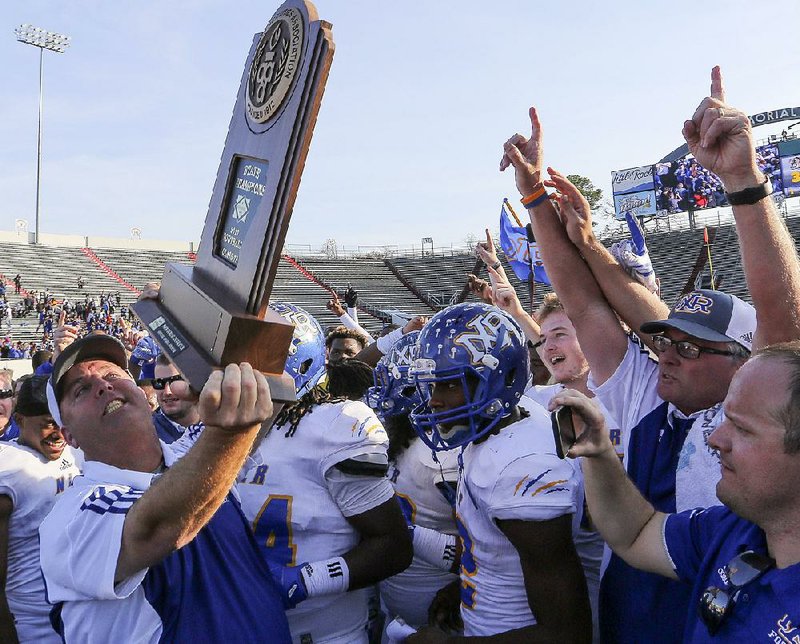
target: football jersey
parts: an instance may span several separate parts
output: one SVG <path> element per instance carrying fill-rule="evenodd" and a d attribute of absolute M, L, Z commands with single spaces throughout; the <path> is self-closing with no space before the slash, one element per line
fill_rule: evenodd
<path fill-rule="evenodd" d="M 518 552 L 497 525 L 497 520 L 547 521 L 568 514 L 573 514 L 573 533 L 580 519 L 579 511 L 582 506 L 580 471 L 572 460 L 557 458 L 549 417 L 543 409 L 532 408 L 530 416 L 503 428 L 480 443 L 468 445 L 463 452 L 457 495 L 457 523 L 462 543 L 461 570 L 461 610 L 465 636 L 487 636 L 535 624 L 536 620 L 530 609 Z"/>
<path fill-rule="evenodd" d="M 14 616 L 17 631 L 21 642 L 62 642 L 50 624 L 49 617 L 50 606 L 46 603 L 44 585 L 40 570 L 38 534 L 39 526 L 50 511 L 59 496 L 70 486 L 72 479 L 80 473 L 73 449 L 67 446 L 58 459 L 50 461 L 34 449 L 13 442 L 0 444 L 0 494 L 10 497 L 13 507 L 9 522 L 6 593 L 9 607 Z"/>
<path fill-rule="evenodd" d="M 326 474 L 338 464 L 350 460 L 387 465 L 388 437 L 382 425 L 369 407 L 357 401 L 318 404 L 301 419 L 294 434 L 287 437 L 288 425 L 272 428 L 253 455 L 257 463 L 239 479 L 238 486 L 245 512 L 263 554 L 272 563 L 286 566 L 321 560 L 343 555 L 359 543 L 360 535 L 347 521 L 326 480 Z M 339 641 L 354 642 L 366 637 L 367 613 L 367 590 L 362 589 L 339 594 L 309 598 L 287 613 L 293 641 L 302 643 Z M 360 514 L 392 498 L 394 490 L 384 476 L 386 491 L 368 507 L 346 508 L 349 516 Z M 354 481 L 364 480 L 365 476 L 351 476 Z"/>
<path fill-rule="evenodd" d="M 71 488 L 64 493 L 39 528 L 41 564 L 48 600 L 55 605 L 54 614 L 67 642 L 106 644 L 110 642 L 289 642 L 289 632 L 279 591 L 256 545 L 235 494 L 231 493 L 193 540 L 155 564 L 115 584 L 114 579 L 126 514 L 159 475 L 123 469 L 95 461 L 86 461 L 83 476 L 76 477 Z M 171 467 L 177 459 L 170 447 L 161 442 L 166 467 Z"/>
<path fill-rule="evenodd" d="M 404 507 L 404 513 L 411 518 L 413 523 L 446 534 L 457 535 L 453 509 L 440 489 L 444 481 L 449 481 L 454 489 L 458 474 L 458 449 L 437 453 L 438 463 L 433 460 L 431 449 L 419 439 L 414 439 L 390 466 L 388 476 L 394 486 L 397 499 Z M 414 556 L 411 565 L 404 571 L 380 582 L 381 599 L 392 617 L 399 616 L 407 623 L 417 628 L 427 624 L 427 610 L 437 591 L 458 578 L 455 574 L 445 571 Z"/>
<path fill-rule="evenodd" d="M 600 642 L 599 619 L 599 597 L 602 572 L 608 564 L 612 554 L 599 532 L 591 529 L 588 513 L 584 513 L 584 519 L 578 531 L 573 534 L 574 544 L 584 570 L 592 613 L 593 631 L 593 642 Z M 623 465 L 627 463 L 629 432 L 621 430 L 609 412 L 597 397 L 592 400 L 598 405 L 605 419 L 613 446 Z M 520 405 L 528 409 L 526 402 L 529 398 L 546 408 L 553 396 L 565 388 L 562 384 L 540 386 L 531 386 L 520 401 Z M 582 468 L 583 458 L 578 458 L 577 463 Z"/>

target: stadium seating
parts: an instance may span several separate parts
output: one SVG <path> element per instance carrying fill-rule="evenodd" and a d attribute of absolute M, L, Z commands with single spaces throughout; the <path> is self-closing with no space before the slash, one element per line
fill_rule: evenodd
<path fill-rule="evenodd" d="M 467 274 L 476 269 L 476 259 L 472 253 L 451 251 L 448 255 L 426 256 L 394 256 L 390 258 L 323 259 L 318 256 L 283 257 L 279 264 L 272 294 L 273 299 L 294 302 L 306 308 L 327 328 L 339 322 L 325 307 L 332 289 L 342 294 L 349 284 L 359 291 L 360 321 L 372 334 L 378 332 L 384 324 L 382 310 L 395 309 L 408 314 L 427 315 L 463 297 Z M 0 242 L 0 272 L 8 283 L 18 272 L 22 277 L 23 289 L 33 292 L 48 291 L 60 298 L 83 299 L 85 295 L 98 297 L 100 293 L 120 293 L 123 304 L 135 301 L 137 293 L 125 287 L 125 282 L 139 289 L 146 282 L 160 280 L 166 262 L 192 263 L 188 252 L 102 248 L 88 249 Z M 702 229 L 685 228 L 649 232 L 647 242 L 656 272 L 661 281 L 662 298 L 671 305 L 685 287 L 699 253 L 704 252 Z M 749 300 L 744 278 L 735 227 L 732 223 L 722 223 L 717 227 L 711 250 L 715 275 L 724 290 Z M 38 320 L 32 315 L 25 319 L 13 321 L 12 336 L 14 340 L 31 341 L 41 339 L 34 331 Z M 516 278 L 505 258 L 500 256 L 525 308 L 531 307 L 527 285 Z M 796 242 L 800 239 L 800 211 L 796 208 L 785 221 Z M 550 288 L 537 284 L 534 300 L 537 304 Z M 9 285 L 6 296 L 12 305 L 19 299 Z M 85 289 L 79 289 L 77 283 L 79 275 L 85 279 Z M 485 269 L 479 265 L 479 276 L 486 277 Z M 710 274 L 707 265 L 701 274 Z M 623 230 L 616 237 L 626 236 Z"/>

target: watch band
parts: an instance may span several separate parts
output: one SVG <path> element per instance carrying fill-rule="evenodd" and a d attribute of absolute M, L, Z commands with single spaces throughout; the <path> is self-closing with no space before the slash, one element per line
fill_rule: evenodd
<path fill-rule="evenodd" d="M 764 182 L 756 186 L 747 188 L 736 192 L 730 193 L 726 192 L 726 196 L 730 205 L 733 206 L 754 204 L 773 193 L 773 187 L 769 176 L 766 176 Z"/>

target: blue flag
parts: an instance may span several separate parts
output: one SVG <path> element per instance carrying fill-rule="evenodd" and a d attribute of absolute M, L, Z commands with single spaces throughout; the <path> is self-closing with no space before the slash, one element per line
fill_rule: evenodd
<path fill-rule="evenodd" d="M 520 280 L 527 281 L 533 267 L 534 282 L 550 285 L 543 263 L 539 255 L 538 247 L 535 241 L 529 242 L 528 234 L 526 228 L 512 225 L 504 203 L 501 207 L 500 224 L 500 245 L 508 260 L 514 272 Z"/>

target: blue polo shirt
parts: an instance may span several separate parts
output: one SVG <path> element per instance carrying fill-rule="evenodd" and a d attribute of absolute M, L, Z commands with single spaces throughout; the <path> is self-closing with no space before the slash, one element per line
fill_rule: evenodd
<path fill-rule="evenodd" d="M 744 587 L 732 611 L 712 638 L 698 614 L 699 601 L 705 589 L 711 586 L 725 589 L 726 585 L 721 573 L 726 565 L 740 553 L 749 550 L 767 555 L 766 537 L 759 527 L 739 517 L 723 505 L 704 510 L 689 511 L 669 516 L 664 526 L 664 538 L 667 551 L 680 579 L 692 585 L 691 600 L 683 641 L 694 643 L 711 643 L 774 642 L 792 644 L 800 641 L 800 563 L 781 569 L 774 568 Z"/>

